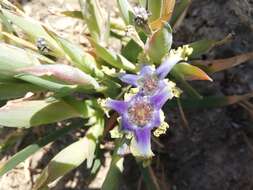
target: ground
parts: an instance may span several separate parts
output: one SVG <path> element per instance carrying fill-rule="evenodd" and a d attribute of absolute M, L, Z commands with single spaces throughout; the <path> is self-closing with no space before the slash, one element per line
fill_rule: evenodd
<path fill-rule="evenodd" d="M 156 143 L 153 144 L 156 155 L 152 165 L 164 190 L 253 190 L 253 126 L 247 111 L 238 105 L 234 105 L 224 108 L 193 110 L 185 110 L 185 114 L 189 124 L 189 128 L 183 127 L 177 108 L 165 113 L 170 126 L 168 133 L 160 138 L 161 146 Z M 215 39 L 221 39 L 232 32 L 235 36 L 233 41 L 215 49 L 202 57 L 205 59 L 224 58 L 247 52 L 253 51 L 253 0 L 192 0 L 192 4 L 181 27 L 174 34 L 174 46 L 206 38 Z M 0 190 L 29 190 L 33 180 L 50 159 L 66 145 L 75 140 L 76 134 L 71 134 L 59 140 L 38 153 L 12 172 L 0 179 Z M 253 62 L 249 62 L 235 68 L 211 76 L 215 82 L 191 82 L 204 95 L 223 95 L 242 94 L 253 90 Z M 25 8 L 29 14 L 38 19 L 49 22 L 53 27 L 64 35 L 85 44 L 84 36 L 78 35 L 83 25 L 76 20 L 60 18 L 53 16 L 48 16 L 56 9 L 62 10 L 76 8 L 72 3 L 66 4 L 65 0 L 51 1 L 36 1 L 27 2 Z M 59 181 L 57 186 L 54 190 L 88 189 L 84 164 Z M 136 165 L 131 157 L 127 157 L 123 177 L 121 189 L 127 190 L 134 189 L 146 189 L 141 179 Z M 26 145 L 21 143 L 15 150 L 11 150 L 9 155 Z M 6 160 L 10 156 L 1 154 L 2 160 Z M 109 7 L 107 1 L 102 2 Z M 102 183 L 100 178 L 96 183 Z M 29 167 L 33 169 L 31 173 Z"/>

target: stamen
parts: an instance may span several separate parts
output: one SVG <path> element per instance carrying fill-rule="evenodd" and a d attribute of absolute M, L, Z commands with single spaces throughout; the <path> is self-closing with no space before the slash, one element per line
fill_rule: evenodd
<path fill-rule="evenodd" d="M 157 76 L 153 75 L 148 75 L 144 76 L 141 80 L 140 78 L 139 84 L 141 87 L 141 88 L 145 94 L 150 95 L 151 95 L 157 90 L 158 86 L 159 78 L 158 80 Z"/>
<path fill-rule="evenodd" d="M 139 127 L 143 127 L 147 124 L 149 123 L 152 118 L 153 112 L 154 110 L 151 104 L 145 101 L 137 101 L 133 103 L 133 104 L 128 110 L 129 117 L 130 121 Z"/>

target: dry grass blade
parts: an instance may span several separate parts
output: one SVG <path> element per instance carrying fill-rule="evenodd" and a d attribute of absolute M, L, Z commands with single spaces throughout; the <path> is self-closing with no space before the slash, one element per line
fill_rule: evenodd
<path fill-rule="evenodd" d="M 148 171 L 151 178 L 155 186 L 155 188 L 156 190 L 160 190 L 160 186 L 159 185 L 158 180 L 151 166 L 148 166 Z"/>
<path fill-rule="evenodd" d="M 240 103 L 238 104 L 244 108 L 244 109 L 248 111 L 249 114 L 252 121 L 253 121 L 253 104 L 248 101 L 243 101 Z"/>
<path fill-rule="evenodd" d="M 17 43 L 23 46 L 33 50 L 36 51 L 37 51 L 37 47 L 33 44 L 30 42 L 16 36 L 9 33 L 3 32 L 0 33 L 2 34 L 7 37 L 7 38 L 12 40 Z"/>
<path fill-rule="evenodd" d="M 182 24 L 182 20 L 183 21 L 190 6 L 192 2 L 192 0 L 187 0 L 180 2 L 179 8 L 177 17 L 172 24 L 174 30 L 177 30 L 180 26 Z"/>
<path fill-rule="evenodd" d="M 250 53 L 246 53 L 229 58 L 223 59 L 212 60 L 200 61 L 194 61 L 193 64 L 195 65 L 199 65 L 207 67 L 208 71 L 209 71 L 212 73 L 213 73 L 221 71 L 237 66 L 250 60 L 253 60 L 253 52 L 248 52 Z"/>
<path fill-rule="evenodd" d="M 177 103 L 180 114 L 182 121 L 183 127 L 189 129 L 189 123 L 184 112 L 183 108 L 181 104 L 180 99 L 177 99 Z"/>

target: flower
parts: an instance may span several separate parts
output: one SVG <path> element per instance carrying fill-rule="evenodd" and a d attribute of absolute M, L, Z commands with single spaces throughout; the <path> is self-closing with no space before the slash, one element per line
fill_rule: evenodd
<path fill-rule="evenodd" d="M 115 100 L 109 99 L 106 103 L 106 107 L 114 110 L 120 114 L 121 120 L 121 129 L 124 131 L 133 133 L 133 137 L 134 137 L 132 142 L 134 150 L 132 152 L 135 156 L 147 158 L 153 156 L 151 148 L 151 131 L 154 127 L 158 127 L 161 123 L 161 114 L 162 110 L 161 109 L 168 99 L 170 99 L 174 96 L 168 88 L 164 88 L 164 89 L 152 96 L 143 96 L 140 92 L 130 98 L 129 100 L 125 101 Z"/>
<path fill-rule="evenodd" d="M 124 82 L 128 84 L 131 84 L 132 86 L 140 88 L 140 92 L 144 94 L 145 95 L 153 95 L 163 89 L 166 85 L 166 83 L 164 79 L 175 65 L 177 63 L 181 60 L 181 57 L 177 54 L 173 54 L 173 55 L 166 57 L 161 65 L 156 69 L 152 67 L 147 65 L 143 66 L 141 70 L 139 75 L 129 74 L 124 74 L 120 76 L 120 79 Z"/>

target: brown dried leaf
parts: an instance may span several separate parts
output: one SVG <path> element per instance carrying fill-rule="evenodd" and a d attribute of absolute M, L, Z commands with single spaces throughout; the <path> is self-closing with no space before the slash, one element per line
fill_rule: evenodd
<path fill-rule="evenodd" d="M 202 66 L 206 67 L 209 72 L 213 73 L 221 71 L 237 66 L 250 60 L 253 60 L 253 52 L 248 52 L 250 53 L 246 53 L 229 58 L 224 59 L 210 60 L 198 60 L 193 62 L 194 65 Z"/>

